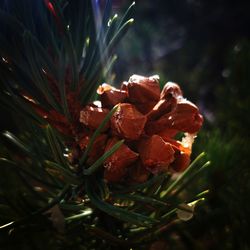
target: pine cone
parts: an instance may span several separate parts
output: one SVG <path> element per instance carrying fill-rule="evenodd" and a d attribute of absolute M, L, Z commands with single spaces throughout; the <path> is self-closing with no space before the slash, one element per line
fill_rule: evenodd
<path fill-rule="evenodd" d="M 102 142 L 102 149 L 106 142 L 105 153 L 120 139 L 124 139 L 124 144 L 112 155 L 104 162 L 104 178 L 109 182 L 119 182 L 126 181 L 130 183 L 146 181 L 150 174 L 156 174 L 169 171 L 182 171 L 186 169 L 190 162 L 190 157 L 192 145 L 195 135 L 199 130 L 203 122 L 203 118 L 198 109 L 195 105 L 184 98 L 181 90 L 178 84 L 170 82 L 166 84 L 160 93 L 159 78 L 156 76 L 147 77 L 134 75 L 127 82 L 123 82 L 120 89 L 114 88 L 107 84 L 103 84 L 98 88 L 97 92 L 100 96 L 101 106 L 97 108 L 92 104 L 82 109 L 80 117 L 80 121 L 90 131 L 96 129 L 110 109 L 114 106 L 118 104 L 118 108 L 103 131 L 105 138 Z M 91 162 L 98 159 L 100 154 L 95 146 L 95 150 L 91 154 Z M 180 132 L 184 132 L 185 136 L 182 141 L 178 141 L 173 138 Z M 83 148 L 83 140 L 80 146 L 84 151 L 85 145 Z"/>

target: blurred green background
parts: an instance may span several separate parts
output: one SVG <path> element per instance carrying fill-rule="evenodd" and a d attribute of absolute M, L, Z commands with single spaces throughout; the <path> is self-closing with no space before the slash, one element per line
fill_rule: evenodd
<path fill-rule="evenodd" d="M 133 74 L 139 74 L 146 75 L 159 74 L 162 84 L 169 81 L 178 82 L 184 91 L 184 96 L 197 104 L 205 118 L 204 125 L 195 142 L 193 156 L 202 151 L 207 152 L 207 158 L 212 161 L 211 168 L 200 179 L 193 183 L 192 189 L 202 186 L 209 186 L 210 192 L 207 201 L 201 206 L 196 209 L 195 217 L 190 221 L 179 225 L 159 239 L 160 244 L 157 249 L 250 249 L 249 228 L 250 198 L 250 168 L 248 158 L 249 154 L 250 102 L 250 20 L 250 2 L 226 0 L 215 1 L 187 0 L 137 0 L 134 16 L 135 23 L 128 35 L 124 39 L 118 51 L 118 60 L 114 69 L 116 78 L 115 83 L 119 84 Z M 115 1 L 118 12 L 123 6 L 127 6 L 131 1 Z"/>

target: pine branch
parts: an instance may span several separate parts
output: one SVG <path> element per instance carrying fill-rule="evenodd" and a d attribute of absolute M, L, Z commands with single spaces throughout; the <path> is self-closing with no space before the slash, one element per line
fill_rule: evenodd
<path fill-rule="evenodd" d="M 138 147 L 139 138 L 128 138 L 120 133 L 122 129 L 115 131 L 114 120 L 125 118 L 120 113 L 122 104 L 134 106 L 138 101 L 129 102 L 129 93 L 122 89 L 108 88 L 115 93 L 125 94 L 124 99 L 111 107 L 103 102 L 101 108 L 96 104 L 91 102 L 95 96 L 97 87 L 106 77 L 115 59 L 114 52 L 116 47 L 127 32 L 133 22 L 131 15 L 134 5 L 134 1 L 122 18 L 112 14 L 112 3 L 108 0 L 103 11 L 95 6 L 91 0 L 39 1 L 38 8 L 31 0 L 27 16 L 23 11 L 25 1 L 13 1 L 13 9 L 1 5 L 0 16 L 1 24 L 6 27 L 0 33 L 0 51 L 2 59 L 0 66 L 1 82 L 3 86 L 1 104 L 9 108 L 18 124 L 19 130 L 16 136 L 9 132 L 4 133 L 6 142 L 1 142 L 4 148 L 0 160 L 1 170 L 0 214 L 1 230 L 6 232 L 17 231 L 33 226 L 39 229 L 39 218 L 43 219 L 47 229 L 59 234 L 66 229 L 65 236 L 69 232 L 74 232 L 73 242 L 78 238 L 86 241 L 91 250 L 98 246 L 95 237 L 111 241 L 113 245 L 133 246 L 156 239 L 161 232 L 178 221 L 178 211 L 193 214 L 193 206 L 205 197 L 205 193 L 198 190 L 191 198 L 183 193 L 184 189 L 205 170 L 210 163 L 204 163 L 203 154 L 199 155 L 175 180 L 173 176 L 172 161 L 168 162 L 168 168 L 164 165 L 164 171 L 154 172 L 146 163 L 143 170 L 147 172 L 146 178 L 137 182 L 124 174 L 122 182 L 114 184 L 105 177 L 110 166 L 115 168 L 110 172 L 120 175 L 123 170 L 120 162 L 131 161 L 126 173 L 141 166 L 143 157 Z M 150 115 L 141 114 L 135 107 L 130 114 L 139 116 L 144 123 L 140 139 L 146 139 L 151 136 L 145 130 Z M 179 143 L 170 137 L 170 142 L 163 142 L 171 149 L 172 157 L 181 152 Z M 94 117 L 88 121 L 89 113 L 80 120 L 80 114 L 86 109 L 90 112 L 96 112 Z M 60 216 L 59 222 L 50 215 L 54 208 Z M 96 18 L 96 12 L 101 13 L 98 25 Z M 160 92 L 157 88 L 145 97 Z M 12 37 L 13 33 L 20 40 L 18 44 Z M 6 217 L 6 209 L 10 209 L 11 213 Z M 107 143 L 112 139 L 115 141 L 111 146 Z M 97 119 L 105 113 L 101 122 Z M 146 78 L 150 83 L 156 79 Z M 99 141 L 101 146 L 97 143 L 101 136 L 105 137 Z M 57 222 L 63 227 L 58 229 Z M 114 225 L 112 231 L 109 224 Z M 140 93 L 143 97 L 144 88 Z M 129 119 L 130 123 L 137 122 Z M 105 164 L 111 159 L 110 164 Z"/>

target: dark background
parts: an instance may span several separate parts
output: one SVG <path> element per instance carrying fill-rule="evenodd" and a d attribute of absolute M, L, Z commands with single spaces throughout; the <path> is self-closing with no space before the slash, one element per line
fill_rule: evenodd
<path fill-rule="evenodd" d="M 250 191 L 249 141 L 250 115 L 250 93 L 249 89 L 250 81 L 250 1 L 219 0 L 215 1 L 187 0 L 153 0 L 136 1 L 135 14 L 135 24 L 123 40 L 118 52 L 118 61 L 115 67 L 116 78 L 115 83 L 119 84 L 122 80 L 127 80 L 131 74 L 139 74 L 146 75 L 159 74 L 162 84 L 168 81 L 173 81 L 180 84 L 185 96 L 198 105 L 205 118 L 203 129 L 199 134 L 194 147 L 193 157 L 204 150 L 207 154 L 207 158 L 212 161 L 211 168 L 189 188 L 194 190 L 202 186 L 208 186 L 211 192 L 205 204 L 197 208 L 194 219 L 175 228 L 175 234 L 168 233 L 158 240 L 168 241 L 162 249 L 250 249 L 249 236 L 248 236 L 250 205 L 249 199 Z M 130 1 L 115 1 L 118 10 L 124 6 L 128 6 Z"/>

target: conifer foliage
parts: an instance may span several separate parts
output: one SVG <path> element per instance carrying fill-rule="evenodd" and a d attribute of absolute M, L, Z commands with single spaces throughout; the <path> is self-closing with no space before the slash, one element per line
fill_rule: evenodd
<path fill-rule="evenodd" d="M 107 0 L 103 9 L 98 5 L 98 1 L 82 0 L 38 0 L 13 0 L 1 2 L 0 8 L 0 55 L 1 105 L 9 110 L 16 125 L 16 132 L 4 131 L 1 138 L 0 167 L 0 241 L 8 250 L 17 247 L 24 249 L 56 249 L 61 247 L 83 249 L 107 249 L 112 246 L 134 247 L 138 245 L 142 247 L 153 241 L 172 224 L 192 217 L 194 205 L 203 200 L 206 193 L 198 188 L 195 193 L 185 192 L 185 187 L 202 171 L 209 165 L 204 162 L 204 153 L 200 154 L 189 166 L 192 142 L 202 123 L 202 118 L 197 107 L 183 98 L 182 93 L 177 84 L 168 83 L 160 94 L 159 78 L 134 76 L 119 89 L 101 83 L 109 80 L 109 72 L 115 59 L 114 50 L 133 22 L 131 15 L 134 3 L 128 9 L 122 18 L 112 14 L 112 2 Z M 160 144 L 165 150 L 166 156 L 153 154 L 158 150 Z M 127 166 L 135 163 L 140 157 L 142 164 L 137 163 L 136 168 L 127 170 Z M 110 172 L 110 163 L 119 169 L 118 173 Z M 187 132 L 181 142 L 173 138 Z M 116 120 L 121 113 L 125 115 L 121 124 Z M 97 103 L 97 92 L 101 101 Z M 127 179 L 128 174 L 134 178 Z M 126 164 L 126 172 L 122 167 Z"/>

